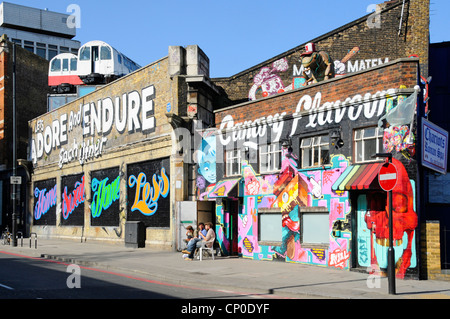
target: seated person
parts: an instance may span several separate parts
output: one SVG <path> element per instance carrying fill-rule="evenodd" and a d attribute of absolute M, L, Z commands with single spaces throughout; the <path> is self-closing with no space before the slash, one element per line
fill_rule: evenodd
<path fill-rule="evenodd" d="M 190 225 L 186 227 L 186 236 L 187 238 L 183 240 L 186 242 L 186 243 L 190 241 L 194 236 L 194 231 L 192 226 Z"/>
<path fill-rule="evenodd" d="M 205 237 L 201 231 L 198 236 L 202 238 L 194 238 L 190 240 L 186 249 L 186 250 L 181 251 L 184 253 L 189 255 L 184 259 L 187 260 L 192 260 L 194 253 L 196 248 L 200 248 L 202 244 L 202 241 L 207 241 L 211 240 L 216 237 L 215 236 L 215 232 L 214 232 L 212 223 L 209 222 L 205 224 L 205 228 L 207 232 Z M 209 247 L 212 247 L 213 243 L 212 241 L 210 244 L 209 242 Z"/>

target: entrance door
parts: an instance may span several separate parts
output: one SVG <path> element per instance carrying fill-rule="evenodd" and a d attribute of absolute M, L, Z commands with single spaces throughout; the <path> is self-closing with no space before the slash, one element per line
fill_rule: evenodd
<path fill-rule="evenodd" d="M 229 228 L 230 234 L 230 255 L 237 255 L 238 253 L 238 217 L 239 205 L 239 201 L 235 200 L 231 200 L 230 203 L 229 207 L 230 221 L 229 225 L 230 229 Z"/>
<path fill-rule="evenodd" d="M 370 267 L 371 259 L 371 233 L 367 226 L 364 218 L 366 214 L 367 210 L 367 202 L 366 195 L 358 195 L 357 202 L 356 218 L 357 222 L 357 259 L 357 267 Z"/>

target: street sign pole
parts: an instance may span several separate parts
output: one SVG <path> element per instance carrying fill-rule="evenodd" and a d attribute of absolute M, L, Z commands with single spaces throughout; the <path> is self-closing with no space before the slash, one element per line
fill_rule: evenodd
<path fill-rule="evenodd" d="M 396 293 L 395 278 L 395 256 L 393 246 L 393 217 L 392 190 L 390 190 L 389 193 L 389 238 L 388 261 L 388 267 L 389 289 L 389 294 L 395 295 Z"/>
<path fill-rule="evenodd" d="M 389 210 L 389 237 L 388 260 L 388 274 L 389 290 L 389 294 L 396 295 L 395 274 L 395 254 L 393 246 L 393 197 L 392 190 L 395 186 L 397 182 L 397 172 L 395 167 L 392 163 L 392 153 L 378 153 L 374 156 L 387 158 L 387 163 L 383 165 L 381 169 L 380 168 L 379 179 L 380 185 L 384 190 L 388 192 Z M 395 179 L 389 176 L 389 180 L 393 182 L 389 183 L 385 181 L 387 180 L 381 177 L 383 169 L 388 172 L 383 174 L 395 176 Z M 395 173 L 391 173 L 393 172 L 388 170 L 392 165 Z"/>

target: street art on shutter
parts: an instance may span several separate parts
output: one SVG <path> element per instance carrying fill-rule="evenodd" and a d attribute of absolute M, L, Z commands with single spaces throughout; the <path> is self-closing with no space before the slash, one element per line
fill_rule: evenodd
<path fill-rule="evenodd" d="M 34 203 L 33 224 L 36 225 L 56 225 L 56 217 L 57 195 L 57 190 L 56 179 L 51 179 L 49 180 L 39 181 L 34 183 L 34 195 L 35 199 Z"/>
<path fill-rule="evenodd" d="M 68 176 L 62 178 L 62 184 L 64 188 L 61 198 L 62 198 L 61 217 L 61 225 L 80 226 L 84 226 L 84 203 L 86 198 L 85 193 L 85 178 L 84 174 L 80 174 L 76 175 Z"/>
<path fill-rule="evenodd" d="M 128 213 L 127 220 L 144 222 L 147 227 L 170 227 L 170 159 L 168 159 L 155 160 L 128 165 L 128 179 L 127 183 L 128 193 L 128 200 L 127 205 Z"/>

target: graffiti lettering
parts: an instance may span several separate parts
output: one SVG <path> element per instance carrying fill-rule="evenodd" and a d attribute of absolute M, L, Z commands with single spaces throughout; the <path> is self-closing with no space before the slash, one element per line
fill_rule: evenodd
<path fill-rule="evenodd" d="M 131 211 L 135 211 L 137 210 L 144 215 L 151 216 L 157 212 L 158 206 L 158 201 L 161 195 L 164 199 L 168 196 L 170 188 L 169 178 L 167 176 L 163 167 L 161 171 L 161 176 L 154 174 L 152 180 L 153 187 L 151 187 L 149 182 L 146 182 L 147 178 L 145 173 L 140 173 L 137 178 L 133 175 L 129 177 L 128 184 L 130 188 L 136 186 L 136 193 L 133 205 L 132 206 Z"/>
<path fill-rule="evenodd" d="M 287 112 L 283 112 L 281 115 L 277 113 L 273 116 L 264 117 L 251 121 L 247 121 L 235 124 L 232 116 L 230 115 L 225 116 L 220 126 L 220 131 L 226 131 L 230 133 L 226 138 L 221 134 L 219 134 L 219 139 L 222 145 L 227 145 L 231 141 L 235 142 L 239 140 L 255 139 L 266 135 L 267 127 L 270 126 L 275 135 L 274 142 L 279 142 L 283 128 L 284 123 L 283 119 Z"/>
<path fill-rule="evenodd" d="M 51 209 L 49 208 L 56 206 L 57 199 L 57 195 L 56 184 L 52 189 L 47 192 L 47 189 L 40 190 L 36 187 L 34 194 L 36 198 L 38 198 L 37 202 L 35 206 L 34 215 L 35 219 L 38 220 L 45 214 Z"/>
<path fill-rule="evenodd" d="M 92 179 L 91 188 L 94 193 L 92 198 L 91 213 L 93 218 L 101 217 L 102 211 L 107 209 L 116 201 L 120 198 L 120 176 L 118 176 L 112 183 L 108 184 L 107 183 L 109 179 L 108 177 L 102 180 L 101 181 L 95 178 Z"/>
<path fill-rule="evenodd" d="M 74 191 L 70 194 L 67 194 L 67 185 L 64 189 L 62 196 L 62 215 L 65 220 L 69 219 L 68 218 L 79 205 L 79 204 L 84 203 L 85 199 L 85 178 L 83 175 L 81 182 L 76 182 Z"/>
<path fill-rule="evenodd" d="M 346 251 L 348 250 L 342 250 L 338 248 L 331 252 L 330 251 L 329 258 L 329 266 L 333 266 L 337 268 L 343 269 L 345 266 L 346 261 L 348 260 L 350 256 L 350 252 Z"/>
<path fill-rule="evenodd" d="M 146 134 L 153 131 L 156 126 L 156 121 L 154 115 L 154 105 L 155 91 L 154 86 L 149 86 L 140 92 L 134 91 L 122 95 L 122 98 L 118 97 L 114 99 L 108 97 L 95 103 L 80 104 L 78 111 L 71 111 L 69 116 L 65 113 L 44 128 L 44 124 L 39 122 L 39 131 L 36 127 L 35 133 L 31 141 L 31 156 L 34 164 L 46 154 L 50 155 L 54 149 L 59 148 L 68 142 L 68 133 L 79 127 L 83 136 L 106 135 L 110 134 L 113 126 L 120 135 L 127 129 L 130 134 L 140 131 Z"/>
<path fill-rule="evenodd" d="M 321 126 L 327 124 L 340 123 L 344 117 L 346 113 L 349 119 L 353 121 L 357 120 L 362 114 L 368 119 L 370 119 L 375 116 L 379 116 L 385 111 L 386 95 L 395 93 L 395 89 L 390 89 L 390 90 L 378 92 L 374 94 L 367 93 L 363 96 L 359 94 L 347 98 L 342 102 L 339 100 L 332 102 L 326 102 L 321 105 L 322 95 L 319 91 L 315 96 L 313 100 L 312 96 L 306 95 L 302 96 L 297 104 L 296 111 L 293 115 L 294 119 L 291 134 L 292 135 L 296 132 L 298 121 L 302 118 L 301 113 L 308 112 L 309 116 L 307 127 L 315 128 L 317 125 Z"/>

